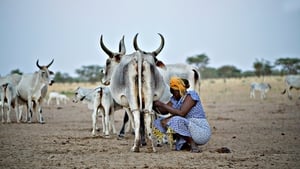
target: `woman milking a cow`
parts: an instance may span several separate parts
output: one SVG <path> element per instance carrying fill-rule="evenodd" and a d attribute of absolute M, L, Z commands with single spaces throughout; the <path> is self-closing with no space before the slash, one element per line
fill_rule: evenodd
<path fill-rule="evenodd" d="M 166 118 L 162 116 L 154 121 L 154 132 L 156 136 L 161 135 L 158 133 L 172 133 L 172 135 L 176 141 L 175 144 L 175 150 L 185 150 L 187 149 L 195 153 L 201 152 L 197 145 L 202 145 L 206 144 L 209 140 L 211 135 L 211 130 L 204 111 L 201 102 L 200 98 L 197 92 L 192 90 L 186 90 L 189 88 L 189 84 L 188 80 L 177 77 L 172 77 L 170 80 L 170 91 L 172 95 L 169 102 L 166 104 L 162 102 L 158 101 L 154 101 L 154 106 L 158 112 L 162 114 L 166 114 L 170 113 L 172 115 Z"/>

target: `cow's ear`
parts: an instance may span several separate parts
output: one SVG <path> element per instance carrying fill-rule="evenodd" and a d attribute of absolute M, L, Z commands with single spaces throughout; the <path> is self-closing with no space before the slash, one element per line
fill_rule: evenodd
<path fill-rule="evenodd" d="M 55 73 L 51 71 L 50 72 L 49 70 L 49 74 L 52 75 Z"/>
<path fill-rule="evenodd" d="M 115 60 L 117 63 L 121 63 L 120 62 L 122 55 L 123 54 L 119 54 L 115 56 Z"/>
<path fill-rule="evenodd" d="M 156 66 L 162 68 L 162 69 L 166 69 L 165 65 L 162 61 L 158 60 L 156 62 Z"/>

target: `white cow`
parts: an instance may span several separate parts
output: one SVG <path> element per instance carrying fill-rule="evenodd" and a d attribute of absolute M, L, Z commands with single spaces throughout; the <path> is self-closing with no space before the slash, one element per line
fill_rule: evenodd
<path fill-rule="evenodd" d="M 101 86 L 98 87 L 94 89 L 91 89 L 79 87 L 76 90 L 74 95 L 73 102 L 77 103 L 79 101 L 83 101 L 83 102 L 88 104 L 88 108 L 92 110 L 93 110 L 92 117 L 92 135 L 94 136 L 97 129 L 97 116 L 99 111 L 100 111 L 102 115 L 102 119 L 103 133 L 105 136 L 109 136 L 109 133 L 112 128 L 113 133 L 116 134 L 116 131 L 114 121 L 114 102 L 111 95 L 109 87 Z"/>
<path fill-rule="evenodd" d="M 0 96 L 1 106 L 2 116 L 2 120 L 3 124 L 5 122 L 4 117 L 4 110 L 6 105 L 7 107 L 7 123 L 10 123 L 11 121 L 10 117 L 11 109 L 14 108 L 16 115 L 17 122 L 19 122 L 19 109 L 18 98 L 16 90 L 16 86 L 19 82 L 21 78 L 21 75 L 17 74 L 11 74 L 13 75 L 8 75 L 4 77 L 0 77 Z"/>
<path fill-rule="evenodd" d="M 266 97 L 266 93 L 271 89 L 271 85 L 268 83 L 261 83 L 253 82 L 252 84 L 251 82 L 250 89 L 250 98 L 255 98 L 255 91 L 259 91 L 261 96 L 261 99 L 265 99 Z"/>
<path fill-rule="evenodd" d="M 290 99 L 292 99 L 292 96 L 290 91 L 292 90 L 290 89 L 296 88 L 294 89 L 299 90 L 300 88 L 300 75 L 288 75 L 287 77 L 286 75 L 285 82 L 286 87 L 282 93 L 283 94 L 285 94 L 287 92 L 289 100 Z"/>
<path fill-rule="evenodd" d="M 155 57 L 156 53 L 155 52 L 157 51 L 151 52 L 147 52 L 143 51 L 138 47 L 137 42 L 137 38 L 138 34 L 136 34 L 134 38 L 134 42 L 133 45 L 136 50 L 141 52 L 142 53 L 148 54 L 152 55 L 155 61 L 155 63 L 163 77 L 164 80 L 167 85 L 169 84 L 169 81 L 172 76 L 177 76 L 183 78 L 188 79 L 191 85 L 189 89 L 192 90 L 196 90 L 194 91 L 200 92 L 200 73 L 197 69 L 196 67 L 190 65 L 184 64 L 169 64 L 165 65 L 162 61 L 160 61 Z M 119 44 L 119 51 L 117 52 L 113 52 L 104 46 L 101 36 L 100 43 L 100 45 L 104 52 L 109 56 L 106 61 L 106 67 L 103 71 L 104 75 L 102 79 L 102 83 L 107 85 L 110 81 L 113 69 L 120 63 L 120 60 L 123 55 L 125 55 L 126 49 L 125 51 L 124 39 L 124 35 Z M 163 97 L 159 99 L 164 102 L 168 102 L 170 98 L 171 94 L 167 88 L 164 93 Z M 128 119 L 125 114 L 122 127 L 119 136 L 123 137 L 125 133 L 124 130 L 124 126 Z M 163 44 L 165 40 L 161 37 L 162 43 Z"/>
<path fill-rule="evenodd" d="M 56 103 L 56 105 L 60 105 L 60 102 L 63 102 L 65 105 L 69 99 L 66 95 L 56 92 L 51 92 L 49 93 L 49 97 L 47 103 L 49 106 L 51 102 L 51 101 L 55 99 Z"/>
<path fill-rule="evenodd" d="M 45 122 L 42 115 L 42 109 L 41 105 L 43 102 L 43 100 L 46 96 L 48 88 L 48 85 L 52 85 L 53 81 L 54 80 L 50 76 L 54 73 L 48 69 L 54 61 L 54 59 L 47 65 L 43 66 L 39 65 L 39 60 L 36 61 L 36 65 L 39 69 L 40 70 L 33 73 L 27 74 L 23 74 L 19 83 L 17 86 L 17 92 L 20 100 L 27 102 L 27 109 L 26 118 L 25 120 L 30 123 L 32 119 L 32 113 L 35 112 L 38 120 L 41 124 Z"/>
<path fill-rule="evenodd" d="M 111 80 L 105 84 L 110 84 L 111 92 L 113 97 L 116 102 L 125 107 L 129 107 L 131 112 L 129 114 L 130 119 L 134 119 L 135 138 L 133 147 L 130 149 L 134 152 L 139 152 L 140 142 L 140 117 L 142 112 L 144 114 L 144 118 L 148 139 L 150 139 L 153 152 L 156 152 L 153 142 L 151 124 L 152 126 L 152 108 L 154 100 L 158 100 L 163 96 L 165 89 L 169 90 L 161 74 L 156 66 L 154 58 L 159 54 L 162 49 L 164 44 L 162 35 L 158 34 L 161 36 L 162 42 L 160 46 L 157 50 L 152 53 L 153 55 L 143 53 L 140 51 L 133 52 L 132 54 L 126 55 L 122 55 L 118 58 L 113 58 L 118 61 L 113 68 L 111 76 Z M 103 50 L 106 51 L 103 48 L 102 35 L 100 39 L 100 44 Z M 121 47 L 125 49 L 125 46 Z M 121 51 L 125 53 L 125 51 Z"/>

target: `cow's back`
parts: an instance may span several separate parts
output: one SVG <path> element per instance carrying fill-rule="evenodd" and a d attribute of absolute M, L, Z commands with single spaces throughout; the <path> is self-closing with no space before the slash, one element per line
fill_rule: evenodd
<path fill-rule="evenodd" d="M 300 88 L 300 75 L 287 75 L 285 80 L 288 85 L 293 87 L 296 88 Z"/>

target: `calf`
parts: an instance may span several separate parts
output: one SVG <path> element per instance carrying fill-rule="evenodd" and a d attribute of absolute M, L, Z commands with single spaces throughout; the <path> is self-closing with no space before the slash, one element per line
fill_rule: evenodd
<path fill-rule="evenodd" d="M 253 82 L 252 84 L 251 82 L 250 91 L 250 98 L 255 98 L 255 91 L 259 91 L 261 95 L 261 99 L 265 99 L 266 97 L 266 93 L 271 89 L 271 85 L 267 83 L 259 83 Z"/>
<path fill-rule="evenodd" d="M 51 101 L 51 100 L 55 99 L 56 101 L 56 105 L 60 105 L 60 102 L 63 102 L 65 105 L 66 103 L 69 99 L 66 95 L 58 93 L 59 92 L 51 92 L 50 91 L 49 96 L 47 103 L 49 105 Z"/>
<path fill-rule="evenodd" d="M 77 103 L 78 101 L 82 101 L 88 104 L 88 108 L 93 110 L 92 117 L 92 135 L 94 136 L 97 129 L 97 124 L 96 126 L 97 120 L 97 115 L 99 111 L 100 111 L 102 115 L 102 119 L 103 133 L 105 136 L 109 136 L 109 132 L 111 128 L 112 129 L 114 134 L 116 134 L 116 131 L 114 123 L 114 102 L 111 95 L 109 87 L 101 86 L 94 89 L 90 89 L 86 88 L 78 87 L 75 92 L 75 96 L 74 97 L 73 102 Z"/>
<path fill-rule="evenodd" d="M 21 75 L 17 74 L 12 74 L 4 77 L 0 77 L 0 98 L 1 104 L 2 120 L 3 124 L 5 122 L 4 118 L 4 114 L 5 106 L 7 106 L 7 123 L 10 123 L 11 121 L 10 117 L 11 109 L 14 108 L 16 115 L 17 122 L 19 122 L 19 109 L 18 98 L 16 88 L 16 86 L 19 82 L 21 78 Z"/>
<path fill-rule="evenodd" d="M 15 110 L 17 122 L 19 122 L 19 117 L 18 100 L 16 91 L 16 87 L 12 84 L 10 83 L 6 83 L 1 85 L 1 93 L 0 91 L 1 100 L 3 101 L 2 106 L 2 123 L 4 123 L 5 122 L 4 117 L 4 105 L 6 102 L 8 107 L 7 114 L 7 123 L 10 123 L 11 121 L 10 117 L 11 109 L 12 108 L 16 109 Z"/>

